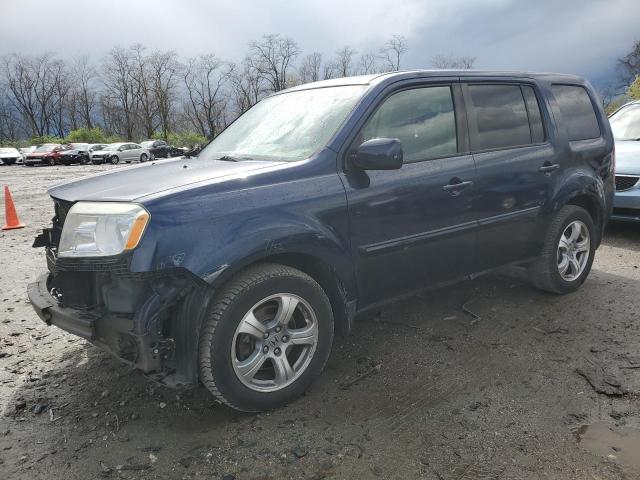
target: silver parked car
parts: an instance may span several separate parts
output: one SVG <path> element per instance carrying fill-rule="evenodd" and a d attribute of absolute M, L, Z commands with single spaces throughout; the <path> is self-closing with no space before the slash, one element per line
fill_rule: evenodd
<path fill-rule="evenodd" d="M 91 162 L 95 164 L 106 163 L 117 164 L 121 162 L 130 163 L 135 161 L 144 162 L 150 159 L 151 157 L 149 150 L 142 147 L 141 145 L 133 143 L 126 143 L 114 143 L 109 145 L 102 150 L 93 151 L 91 154 Z"/>
<path fill-rule="evenodd" d="M 626 104 L 613 113 L 609 119 L 615 140 L 616 164 L 616 174 L 615 178 L 616 190 L 614 201 L 614 208 L 612 220 L 632 222 L 640 222 L 640 100 Z"/>

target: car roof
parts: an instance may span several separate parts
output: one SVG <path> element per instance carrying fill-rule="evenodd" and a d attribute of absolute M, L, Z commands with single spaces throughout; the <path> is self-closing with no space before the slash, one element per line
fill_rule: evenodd
<path fill-rule="evenodd" d="M 287 92 L 318 88 L 353 85 L 373 85 L 384 82 L 392 82 L 398 80 L 416 78 L 457 77 L 483 77 L 526 78 L 539 79 L 559 83 L 566 82 L 582 84 L 585 83 L 584 78 L 574 75 L 543 72 L 513 71 L 500 71 L 465 69 L 438 69 L 434 70 L 412 70 L 388 72 L 379 74 L 365 75 L 338 78 L 318 81 L 297 86 L 279 92 L 276 94 Z"/>
<path fill-rule="evenodd" d="M 613 111 L 608 117 L 610 118 L 621 110 L 627 107 L 632 105 L 636 105 L 640 104 L 640 100 L 633 100 L 631 101 L 626 103 L 622 105 Z"/>

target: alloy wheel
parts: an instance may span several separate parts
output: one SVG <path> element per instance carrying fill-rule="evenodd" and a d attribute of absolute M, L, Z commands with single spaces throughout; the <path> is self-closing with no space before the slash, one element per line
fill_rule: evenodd
<path fill-rule="evenodd" d="M 245 314 L 238 326 L 234 335 L 231 356 L 232 365 L 237 378 L 250 389 L 262 392 L 273 392 L 286 387 L 298 379 L 307 368 L 314 354 L 318 340 L 318 325 L 316 315 L 310 305 L 302 298 L 292 294 L 280 293 L 260 300 Z"/>
<path fill-rule="evenodd" d="M 562 278 L 566 281 L 570 282 L 576 280 L 585 270 L 590 254 L 590 235 L 587 227 L 581 220 L 575 220 L 567 225 L 560 238 L 557 253 L 558 270 Z"/>

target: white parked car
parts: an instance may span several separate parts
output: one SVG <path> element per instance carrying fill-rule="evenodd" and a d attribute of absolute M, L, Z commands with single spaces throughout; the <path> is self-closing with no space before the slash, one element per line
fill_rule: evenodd
<path fill-rule="evenodd" d="M 17 161 L 17 164 L 24 164 L 27 156 L 34 151 L 38 147 L 36 146 L 30 146 L 28 147 L 24 147 L 19 149 L 19 150 L 21 154 L 22 158 Z"/>
<path fill-rule="evenodd" d="M 22 159 L 22 154 L 16 148 L 10 147 L 4 147 L 0 149 L 0 164 L 5 165 L 10 165 L 18 163 L 18 161 Z"/>
<path fill-rule="evenodd" d="M 94 164 L 108 163 L 117 164 L 123 161 L 127 163 L 133 162 L 135 161 L 144 162 L 150 159 L 151 157 L 149 150 L 142 147 L 141 145 L 133 143 L 114 143 L 109 145 L 102 150 L 93 151 L 91 154 L 91 162 Z"/>

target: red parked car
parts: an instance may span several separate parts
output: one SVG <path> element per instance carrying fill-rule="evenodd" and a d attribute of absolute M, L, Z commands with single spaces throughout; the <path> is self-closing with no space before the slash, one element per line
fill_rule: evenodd
<path fill-rule="evenodd" d="M 41 144 L 34 151 L 28 154 L 24 162 L 26 166 L 33 166 L 39 164 L 51 166 L 54 166 L 60 162 L 60 152 L 70 149 L 69 145 L 53 144 Z"/>

